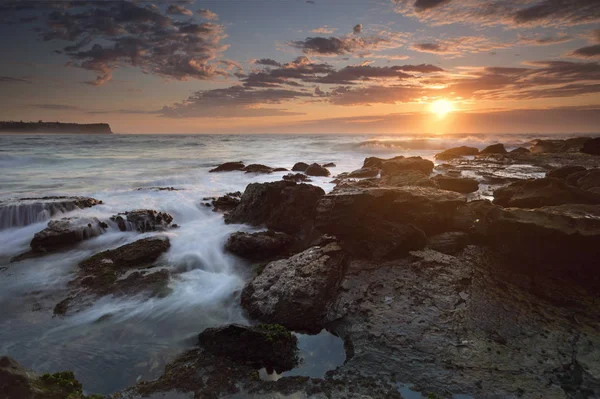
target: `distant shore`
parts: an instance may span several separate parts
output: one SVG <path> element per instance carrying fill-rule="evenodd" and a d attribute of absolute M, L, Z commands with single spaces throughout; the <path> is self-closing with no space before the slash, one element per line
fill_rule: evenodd
<path fill-rule="evenodd" d="M 0 134 L 4 133 L 9 134 L 29 134 L 33 133 L 50 134 L 113 134 L 109 124 L 105 123 L 84 124 L 53 122 L 45 122 L 41 121 L 37 122 L 26 122 L 0 121 Z"/>

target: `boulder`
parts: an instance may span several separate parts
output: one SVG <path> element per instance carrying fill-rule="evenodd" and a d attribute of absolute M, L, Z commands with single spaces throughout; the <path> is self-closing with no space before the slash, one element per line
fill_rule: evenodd
<path fill-rule="evenodd" d="M 427 247 L 436 251 L 451 255 L 453 255 L 459 252 L 467 246 L 468 242 L 468 234 L 464 232 L 446 232 L 429 238 L 427 243 Z"/>
<path fill-rule="evenodd" d="M 241 192 L 237 191 L 239 192 L 234 192 L 225 194 L 225 195 L 212 200 L 213 211 L 218 212 L 225 212 L 223 213 L 229 212 L 236 208 L 238 204 L 239 206 L 241 196 Z"/>
<path fill-rule="evenodd" d="M 304 228 L 312 225 L 316 203 L 324 195 L 324 191 L 318 187 L 306 184 L 298 184 L 287 181 L 278 181 L 266 183 L 253 183 L 248 185 L 241 198 L 240 204 L 224 218 L 226 223 L 245 223 L 256 226 L 263 225 L 270 229 L 281 231 L 291 234 L 297 233 Z"/>
<path fill-rule="evenodd" d="M 308 175 L 311 176 L 319 176 L 326 177 L 330 175 L 330 172 L 325 168 L 315 163 L 314 163 L 309 166 L 308 166 L 304 172 Z"/>
<path fill-rule="evenodd" d="M 381 176 L 389 176 L 397 174 L 407 170 L 413 170 L 420 171 L 426 174 L 430 174 L 432 172 L 434 165 L 431 161 L 418 157 L 401 158 L 397 157 L 390 160 L 385 161 L 381 166 Z"/>
<path fill-rule="evenodd" d="M 363 166 L 361 167 L 366 168 L 372 167 L 381 168 L 381 166 L 385 161 L 386 160 L 381 158 L 375 157 L 368 157 L 364 159 Z"/>
<path fill-rule="evenodd" d="M 588 154 L 595 155 L 600 155 L 600 137 L 590 139 L 586 141 L 583 145 L 581 149 L 581 152 Z"/>
<path fill-rule="evenodd" d="M 287 168 L 279 167 L 277 168 L 275 168 L 271 171 L 276 172 L 285 172 L 289 170 Z"/>
<path fill-rule="evenodd" d="M 31 250 L 38 253 L 50 252 L 67 247 L 72 246 L 80 242 L 104 233 L 106 229 L 107 225 L 96 218 L 84 218 L 74 217 L 50 221 L 45 229 L 35 234 L 30 244 Z"/>
<path fill-rule="evenodd" d="M 479 184 L 476 179 L 439 175 L 437 175 L 432 178 L 437 184 L 440 189 L 452 191 L 460 193 L 471 193 L 477 191 L 479 188 Z"/>
<path fill-rule="evenodd" d="M 260 164 L 251 164 L 249 165 L 244 167 L 243 170 L 246 173 L 269 174 L 271 173 L 275 170 L 273 168 Z"/>
<path fill-rule="evenodd" d="M 480 154 L 482 155 L 489 154 L 506 154 L 507 152 L 503 144 L 502 143 L 499 143 L 488 146 L 482 150 L 481 150 Z"/>
<path fill-rule="evenodd" d="M 110 219 L 117 224 L 120 231 L 137 231 L 142 233 L 152 231 L 163 231 L 169 229 L 174 218 L 169 214 L 164 212 L 159 212 L 155 210 L 143 209 L 139 209 L 112 216 Z"/>
<path fill-rule="evenodd" d="M 362 168 L 351 172 L 346 176 L 349 178 L 363 178 L 376 177 L 379 173 L 379 169 L 375 167 L 365 167 L 367 168 Z"/>
<path fill-rule="evenodd" d="M 436 183 L 428 177 L 428 175 L 420 171 L 416 170 L 403 170 L 396 173 L 392 175 L 385 176 L 380 179 L 380 184 L 389 186 L 398 187 L 409 186 L 432 187 L 437 187 Z"/>
<path fill-rule="evenodd" d="M 519 147 L 514 149 L 509 152 L 511 154 L 529 154 L 531 151 L 528 149 L 523 147 Z"/>
<path fill-rule="evenodd" d="M 577 172 L 570 175 L 566 178 L 566 182 L 571 185 L 576 186 L 584 190 L 592 190 L 596 188 L 600 187 L 600 168 L 593 169 L 589 169 L 585 171 Z"/>
<path fill-rule="evenodd" d="M 462 157 L 463 156 L 471 156 L 476 155 L 480 152 L 476 147 L 461 146 L 459 147 L 451 148 L 444 151 L 435 155 L 435 158 L 439 160 L 449 160 Z"/>
<path fill-rule="evenodd" d="M 568 165 L 556 168 L 551 170 L 546 173 L 546 177 L 559 178 L 563 179 L 575 173 L 585 171 L 586 169 L 585 167 L 576 165 Z"/>
<path fill-rule="evenodd" d="M 211 173 L 216 172 L 242 171 L 245 167 L 245 165 L 241 162 L 226 162 L 208 171 Z"/>
<path fill-rule="evenodd" d="M 310 182 L 311 180 L 308 176 L 302 173 L 290 173 L 288 174 L 283 176 L 282 179 L 288 181 L 297 182 Z"/>
<path fill-rule="evenodd" d="M 271 373 L 273 369 L 278 373 L 290 370 L 297 366 L 299 362 L 297 345 L 298 341 L 295 335 L 291 334 L 285 327 L 277 324 L 260 324 L 256 326 L 248 326 L 237 324 L 231 324 L 223 327 L 209 328 L 199 334 L 199 345 L 207 351 L 219 356 L 224 356 L 234 360 L 251 366 L 257 369 L 265 368 Z"/>
<path fill-rule="evenodd" d="M 338 287 L 344 274 L 348 258 L 337 243 L 331 243 L 323 247 L 312 247 L 287 259 L 280 260 L 269 263 L 260 274 L 251 281 L 242 291 L 241 302 L 251 317 L 267 322 L 279 323 L 289 329 L 317 333 L 323 328 L 323 319 L 329 303 L 335 296 Z"/>
<path fill-rule="evenodd" d="M 500 205 L 506 207 L 533 208 L 566 204 L 595 204 L 600 203 L 600 196 L 594 193 L 583 190 L 579 188 L 568 185 L 564 180 L 555 178 L 547 178 L 525 180 L 515 182 L 494 191 L 494 204 Z"/>
<path fill-rule="evenodd" d="M 292 171 L 303 172 L 309 167 L 309 164 L 303 162 L 299 162 L 293 165 L 295 166 L 292 167 Z"/>
<path fill-rule="evenodd" d="M 328 163 L 326 163 L 322 165 L 325 168 L 336 167 L 336 164 L 332 162 Z"/>
<path fill-rule="evenodd" d="M 585 144 L 591 138 L 587 137 L 580 137 L 564 140 L 536 140 L 534 145 L 530 148 L 532 153 L 559 153 L 576 152 L 580 152 Z"/>
<path fill-rule="evenodd" d="M 288 250 L 294 241 L 292 237 L 284 233 L 269 230 L 269 231 L 253 233 L 239 232 L 233 233 L 228 239 L 225 245 L 225 249 L 234 254 L 247 259 L 258 260 L 272 259 Z"/>
<path fill-rule="evenodd" d="M 459 206 L 454 214 L 450 229 L 470 233 L 472 236 L 477 237 L 485 233 L 485 228 L 486 226 L 483 222 L 487 220 L 501 209 L 501 207 L 493 204 L 490 200 L 475 200 Z"/>
<path fill-rule="evenodd" d="M 25 226 L 34 223 L 44 221 L 59 213 L 69 212 L 78 209 L 88 208 L 103 203 L 95 198 L 75 196 L 76 197 L 54 196 L 51 197 L 29 198 L 25 198 L 14 200 L 0 201 L 0 229 Z"/>

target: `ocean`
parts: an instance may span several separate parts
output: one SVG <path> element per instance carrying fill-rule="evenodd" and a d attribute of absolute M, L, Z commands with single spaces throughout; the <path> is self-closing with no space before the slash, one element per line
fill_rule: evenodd
<path fill-rule="evenodd" d="M 250 323 L 239 305 L 239 293 L 251 275 L 249 263 L 223 251 L 224 243 L 232 232 L 260 230 L 249 226 L 224 224 L 222 215 L 202 205 L 202 199 L 244 189 L 248 183 L 280 180 L 287 171 L 269 174 L 207 173 L 210 168 L 227 161 L 240 161 L 290 169 L 298 161 L 336 164 L 331 176 L 361 168 L 365 156 L 419 155 L 430 159 L 443 149 L 461 145 L 482 147 L 502 141 L 509 149 L 528 144 L 536 135 L 479 136 L 475 135 L 430 136 L 318 135 L 0 135 L 0 201 L 55 195 L 75 195 L 90 196 L 103 201 L 102 205 L 54 216 L 92 216 L 104 219 L 121 212 L 137 209 L 153 209 L 170 213 L 180 228 L 167 232 L 172 244 L 163 261 L 176 275 L 170 283 L 173 292 L 166 297 L 153 299 L 104 297 L 83 311 L 64 317 L 53 316 L 53 306 L 67 296 L 67 281 L 72 279 L 80 261 L 98 252 L 132 242 L 148 234 L 114 231 L 86 241 L 71 250 L 10 264 L 10 258 L 27 250 L 32 236 L 45 227 L 47 219 L 25 226 L 13 225 L 4 214 L 0 234 L 0 354 L 10 356 L 39 373 L 73 370 L 88 392 L 108 394 L 131 385 L 141 379 L 156 378 L 176 355 L 195 345 L 198 333 L 205 328 L 236 322 Z M 287 374 L 319 377 L 344 362 L 343 342 L 331 334 L 324 332 L 316 336 L 299 335 L 303 365 Z M 332 177 L 314 177 L 312 182 L 327 191 L 333 190 Z M 152 191 L 149 187 L 175 187 L 181 191 Z"/>

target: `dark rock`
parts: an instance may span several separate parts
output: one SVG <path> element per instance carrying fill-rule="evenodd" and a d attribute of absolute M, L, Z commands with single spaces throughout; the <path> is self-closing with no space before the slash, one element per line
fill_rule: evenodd
<path fill-rule="evenodd" d="M 514 149 L 509 152 L 511 154 L 529 154 L 531 151 L 528 149 L 523 147 L 519 147 Z"/>
<path fill-rule="evenodd" d="M 309 167 L 309 164 L 303 162 L 299 162 L 293 165 L 295 166 L 292 167 L 292 171 L 303 172 Z"/>
<path fill-rule="evenodd" d="M 368 168 L 363 168 L 353 171 L 347 175 L 347 177 L 352 178 L 363 178 L 376 177 L 379 173 L 379 169 L 375 167 L 366 167 Z"/>
<path fill-rule="evenodd" d="M 283 176 L 282 179 L 287 181 L 300 182 L 310 182 L 311 180 L 308 176 L 302 173 L 298 173 L 292 174 L 294 173 L 290 173 L 288 174 Z"/>
<path fill-rule="evenodd" d="M 98 219 L 94 218 L 65 218 L 58 220 L 51 220 L 45 229 L 35 234 L 30 244 L 32 251 L 40 253 L 56 251 L 56 250 L 75 245 L 77 243 L 104 233 L 105 230 Z"/>
<path fill-rule="evenodd" d="M 409 186 L 432 187 L 437 187 L 436 183 L 428 177 L 428 175 L 420 171 L 416 170 L 402 170 L 404 171 L 399 171 L 393 175 L 385 176 L 380 179 L 380 184 L 389 186 L 398 187 Z"/>
<path fill-rule="evenodd" d="M 462 157 L 463 156 L 469 156 L 476 155 L 480 152 L 476 147 L 461 146 L 459 147 L 451 148 L 444 151 L 435 155 L 435 158 L 439 160 L 448 160 Z"/>
<path fill-rule="evenodd" d="M 458 207 L 454 215 L 451 229 L 463 231 L 478 236 L 485 233 L 485 225 L 483 222 L 489 219 L 489 215 L 497 212 L 501 208 L 488 200 L 477 200 L 475 201 L 471 201 Z"/>
<path fill-rule="evenodd" d="M 325 168 L 315 163 L 314 163 L 309 166 L 308 166 L 304 172 L 308 175 L 311 176 L 321 176 L 326 177 L 330 175 L 330 172 Z"/>
<path fill-rule="evenodd" d="M 499 143 L 488 146 L 482 150 L 481 150 L 480 154 L 484 155 L 487 154 L 506 154 L 507 152 L 503 144 Z"/>
<path fill-rule="evenodd" d="M 407 170 L 413 170 L 420 171 L 426 174 L 430 174 L 432 172 L 434 165 L 431 161 L 418 157 L 401 158 L 397 157 L 390 160 L 386 160 L 381 166 L 381 173 L 382 177 L 394 175 Z"/>
<path fill-rule="evenodd" d="M 211 172 L 222 172 L 237 171 L 241 171 L 244 169 L 245 165 L 241 162 L 226 162 L 208 171 Z"/>
<path fill-rule="evenodd" d="M 600 155 L 600 137 L 586 140 L 581 149 L 581 152 L 588 154 L 595 155 Z"/>
<path fill-rule="evenodd" d="M 297 343 L 297 338 L 284 327 L 276 324 L 261 324 L 257 326 L 247 326 L 236 324 L 231 324 L 223 327 L 209 328 L 199 334 L 199 345 L 217 356 L 224 356 L 251 366 L 257 369 L 264 368 L 270 371 L 274 370 L 278 373 L 290 370 L 297 366 L 299 362 Z"/>
<path fill-rule="evenodd" d="M 336 167 L 336 164 L 332 162 L 328 163 L 321 165 L 325 168 Z"/>
<path fill-rule="evenodd" d="M 159 212 L 154 210 L 144 209 L 140 209 L 118 214 L 111 217 L 111 220 L 117 224 L 120 231 L 136 231 L 140 232 L 159 231 L 163 231 L 168 229 L 174 218 L 169 214 L 165 212 Z"/>
<path fill-rule="evenodd" d="M 437 175 L 432 178 L 437 184 L 440 189 L 452 191 L 462 193 L 471 193 L 477 191 L 479 188 L 479 184 L 476 179 L 468 178 L 454 177 L 441 175 Z"/>
<path fill-rule="evenodd" d="M 577 187 L 569 186 L 563 179 L 549 178 L 541 178 L 514 182 L 507 186 L 498 189 L 494 191 L 494 204 L 500 205 L 506 207 L 533 208 L 565 204 L 595 204 L 600 203 L 600 198 L 597 194 L 586 191 Z"/>
<path fill-rule="evenodd" d="M 551 170 L 546 173 L 546 177 L 561 178 L 565 178 L 570 175 L 579 172 L 587 170 L 585 167 L 576 165 L 567 165 L 565 166 L 559 167 Z"/>
<path fill-rule="evenodd" d="M 89 197 L 76 197 L 54 196 L 53 197 L 25 198 L 0 202 L 0 229 L 4 229 L 14 227 L 19 227 L 46 220 L 57 214 L 72 211 L 78 209 L 88 208 L 102 203 L 103 202 Z"/>
<path fill-rule="evenodd" d="M 589 169 L 585 171 L 577 172 L 570 175 L 566 178 L 566 182 L 571 185 L 576 186 L 584 190 L 592 190 L 596 188 L 600 187 L 600 168 L 593 169 Z"/>
<path fill-rule="evenodd" d="M 267 183 L 253 183 L 248 185 L 242 196 L 240 204 L 230 213 L 225 216 L 225 223 L 245 223 L 256 226 L 263 225 L 270 229 L 281 231 L 291 234 L 297 233 L 305 227 L 312 225 L 315 207 L 318 200 L 324 195 L 324 191 L 318 187 L 306 184 L 298 184 L 286 181 L 278 181 Z"/>
<path fill-rule="evenodd" d="M 274 171 L 273 168 L 260 164 L 251 164 L 243 168 L 243 171 L 245 171 L 245 173 L 251 173 L 268 174 L 272 173 Z"/>
<path fill-rule="evenodd" d="M 465 248 L 468 242 L 468 234 L 464 232 L 446 232 L 429 238 L 427 243 L 427 247 L 436 251 L 451 255 L 453 255 L 459 252 Z"/>
<path fill-rule="evenodd" d="M 530 148 L 532 153 L 559 153 L 576 152 L 580 152 L 585 144 L 591 138 L 585 137 L 576 138 L 564 140 L 536 140 L 534 146 Z"/>
<path fill-rule="evenodd" d="M 274 172 L 285 172 L 289 170 L 287 168 L 279 167 L 278 168 L 274 168 L 273 171 Z"/>
<path fill-rule="evenodd" d="M 363 168 L 367 168 L 372 167 L 381 168 L 381 166 L 385 160 L 385 159 L 380 158 L 376 157 L 366 157 L 363 163 Z"/>
<path fill-rule="evenodd" d="M 232 193 L 228 193 L 223 196 L 217 198 L 212 201 L 213 208 L 216 213 L 217 211 L 226 213 L 231 211 L 239 205 L 241 196 L 241 192 L 234 192 Z"/>
<path fill-rule="evenodd" d="M 225 245 L 225 249 L 234 254 L 248 259 L 257 260 L 272 259 L 289 249 L 293 242 L 293 238 L 287 234 L 269 230 L 269 231 L 253 233 L 237 232 L 231 235 Z"/>
<path fill-rule="evenodd" d="M 276 322 L 290 329 L 318 333 L 323 327 L 322 321 L 329 303 L 333 298 L 343 276 L 348 258 L 337 243 L 332 243 L 322 247 L 312 247 L 287 259 L 280 260 L 269 263 L 260 274 L 256 277 L 243 289 L 241 302 L 244 308 L 248 310 L 251 317 L 268 322 Z"/>

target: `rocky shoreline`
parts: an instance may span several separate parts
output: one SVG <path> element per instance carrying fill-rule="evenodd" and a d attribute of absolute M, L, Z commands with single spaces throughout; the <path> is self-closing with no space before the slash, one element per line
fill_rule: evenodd
<path fill-rule="evenodd" d="M 331 166 L 298 162 L 284 181 L 250 184 L 243 193 L 230 193 L 218 198 L 205 198 L 205 205 L 224 213 L 225 223 L 266 227 L 268 231 L 256 233 L 235 232 L 226 243 L 226 250 L 259 266 L 241 294 L 241 304 L 251 318 L 262 324 L 253 327 L 233 325 L 199 332 L 198 346 L 169 363 L 160 379 L 141 383 L 112 396 L 123 399 L 142 398 L 152 394 L 186 398 L 248 397 L 265 398 L 294 394 L 308 398 L 402 398 L 399 387 L 409 383 L 426 397 L 446 399 L 458 394 L 473 398 L 600 398 L 600 278 L 596 249 L 600 240 L 600 137 L 563 140 L 536 140 L 531 147 L 508 151 L 499 143 L 480 150 L 468 147 L 451 148 L 435 156 L 441 165 L 420 157 L 366 158 L 360 170 L 334 176 L 335 189 L 328 193 L 306 182 L 309 176 L 329 176 Z M 160 268 L 160 255 L 169 248 L 168 238 L 159 235 L 94 255 L 80 264 L 78 277 L 70 283 L 68 297 L 54 309 L 59 316 L 77 309 L 104 295 L 168 295 L 169 272 Z M 110 229 L 144 232 L 163 232 L 173 227 L 171 215 L 150 210 L 136 210 L 105 220 L 54 219 L 32 239 L 31 251 L 14 261 L 61 250 Z M 258 374 L 262 367 L 280 372 L 294 368 L 297 342 L 290 331 L 316 333 L 324 328 L 344 340 L 347 362 L 322 378 L 284 376 L 276 381 L 263 381 Z M 212 168 L 211 173 L 271 173 L 281 168 L 231 162 Z M 9 360 L 0 369 L 0 385 L 10 387 L 38 377 L 24 377 Z M 36 392 L 19 398 L 55 398 Z M 77 207 L 95 205 L 90 199 Z"/>

